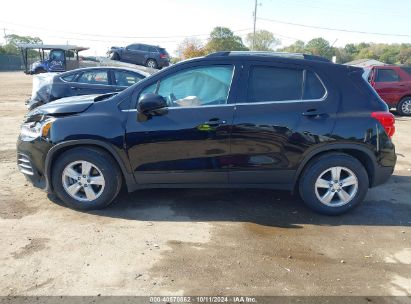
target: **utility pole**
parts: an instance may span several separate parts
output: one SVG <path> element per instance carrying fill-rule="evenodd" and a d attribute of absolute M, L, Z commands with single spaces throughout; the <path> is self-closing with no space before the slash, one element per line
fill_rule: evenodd
<path fill-rule="evenodd" d="M 254 18 L 253 31 L 252 47 L 252 51 L 254 50 L 255 46 L 255 41 L 256 27 L 257 11 L 258 0 L 255 0 Z"/>
<path fill-rule="evenodd" d="M 3 28 L 4 36 L 5 44 L 7 44 L 7 39 L 6 28 Z"/>

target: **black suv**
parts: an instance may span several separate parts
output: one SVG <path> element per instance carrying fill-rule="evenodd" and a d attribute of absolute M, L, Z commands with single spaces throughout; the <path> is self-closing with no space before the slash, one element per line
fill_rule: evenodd
<path fill-rule="evenodd" d="M 109 52 L 111 60 L 117 60 L 121 61 L 145 66 L 156 69 L 161 69 L 168 66 L 170 62 L 170 57 L 167 51 L 162 47 L 144 44 L 131 44 L 124 48 L 122 47 L 111 47 Z"/>
<path fill-rule="evenodd" d="M 386 181 L 393 172 L 396 156 L 391 137 L 395 131 L 393 115 L 389 113 L 386 105 L 363 78 L 361 68 L 333 64 L 319 57 L 299 54 L 232 52 L 223 52 L 179 63 L 147 78 L 116 95 L 85 96 L 68 98 L 42 106 L 29 113 L 22 125 L 17 147 L 19 168 L 34 184 L 53 192 L 68 206 L 80 209 L 93 209 L 105 207 L 117 197 L 123 182 L 129 191 L 146 188 L 206 187 L 229 188 L 262 188 L 285 189 L 299 193 L 306 204 L 316 211 L 326 214 L 340 214 L 358 205 L 364 198 L 368 189 Z"/>

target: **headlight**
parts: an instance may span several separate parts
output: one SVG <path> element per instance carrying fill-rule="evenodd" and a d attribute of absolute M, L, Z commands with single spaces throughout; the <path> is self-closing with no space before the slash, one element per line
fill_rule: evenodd
<path fill-rule="evenodd" d="M 20 132 L 22 140 L 24 140 L 28 141 L 41 137 L 48 137 L 50 129 L 54 121 L 53 119 L 48 119 L 43 121 L 37 122 L 31 122 L 23 123 L 21 126 L 21 132 Z"/>

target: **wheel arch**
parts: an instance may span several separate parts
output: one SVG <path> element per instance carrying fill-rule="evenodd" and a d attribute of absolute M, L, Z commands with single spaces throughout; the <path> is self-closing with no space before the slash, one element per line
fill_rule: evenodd
<path fill-rule="evenodd" d="M 327 147 L 321 147 L 311 151 L 304 158 L 301 162 L 296 172 L 293 182 L 293 186 L 292 188 L 294 192 L 298 191 L 298 186 L 301 175 L 311 161 L 323 155 L 332 153 L 336 152 L 343 153 L 347 154 L 357 159 L 364 167 L 368 175 L 369 179 L 369 187 L 372 187 L 374 185 L 374 181 L 375 173 L 377 165 L 377 161 L 375 156 L 369 149 L 358 144 L 333 144 L 331 145 L 327 145 Z"/>
<path fill-rule="evenodd" d="M 76 148 L 83 147 L 87 147 L 96 148 L 104 151 L 111 155 L 119 167 L 122 174 L 123 179 L 126 184 L 128 189 L 132 189 L 135 183 L 134 177 L 131 172 L 129 163 L 125 161 L 111 145 L 105 142 L 97 140 L 74 140 L 57 144 L 51 148 L 47 154 L 45 161 L 45 169 L 46 187 L 48 192 L 53 192 L 51 180 L 52 176 L 52 170 L 55 160 L 63 153 L 69 150 Z"/>

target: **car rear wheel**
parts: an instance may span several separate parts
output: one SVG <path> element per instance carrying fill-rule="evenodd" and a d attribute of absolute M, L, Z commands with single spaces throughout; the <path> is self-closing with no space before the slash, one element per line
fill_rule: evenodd
<path fill-rule="evenodd" d="M 56 194 L 66 205 L 72 208 L 85 210 L 98 209 L 104 208 L 112 202 L 118 194 L 121 187 L 121 173 L 116 163 L 110 155 L 103 150 L 91 148 L 74 148 L 64 153 L 54 162 L 52 180 L 53 187 Z"/>
<path fill-rule="evenodd" d="M 405 97 L 398 103 L 397 108 L 398 113 L 402 116 L 411 116 L 411 97 Z"/>
<path fill-rule="evenodd" d="M 315 159 L 308 164 L 301 177 L 299 187 L 300 194 L 304 202 L 312 209 L 320 213 L 328 215 L 338 215 L 347 212 L 360 204 L 364 199 L 368 190 L 369 182 L 368 175 L 363 165 L 355 158 L 346 154 L 333 153 L 327 154 Z"/>
<path fill-rule="evenodd" d="M 146 65 L 147 67 L 155 69 L 157 68 L 157 62 L 153 59 L 149 59 L 148 61 L 147 59 Z"/>
<path fill-rule="evenodd" d="M 120 59 L 118 53 L 112 53 L 111 58 L 113 60 L 119 60 Z"/>

